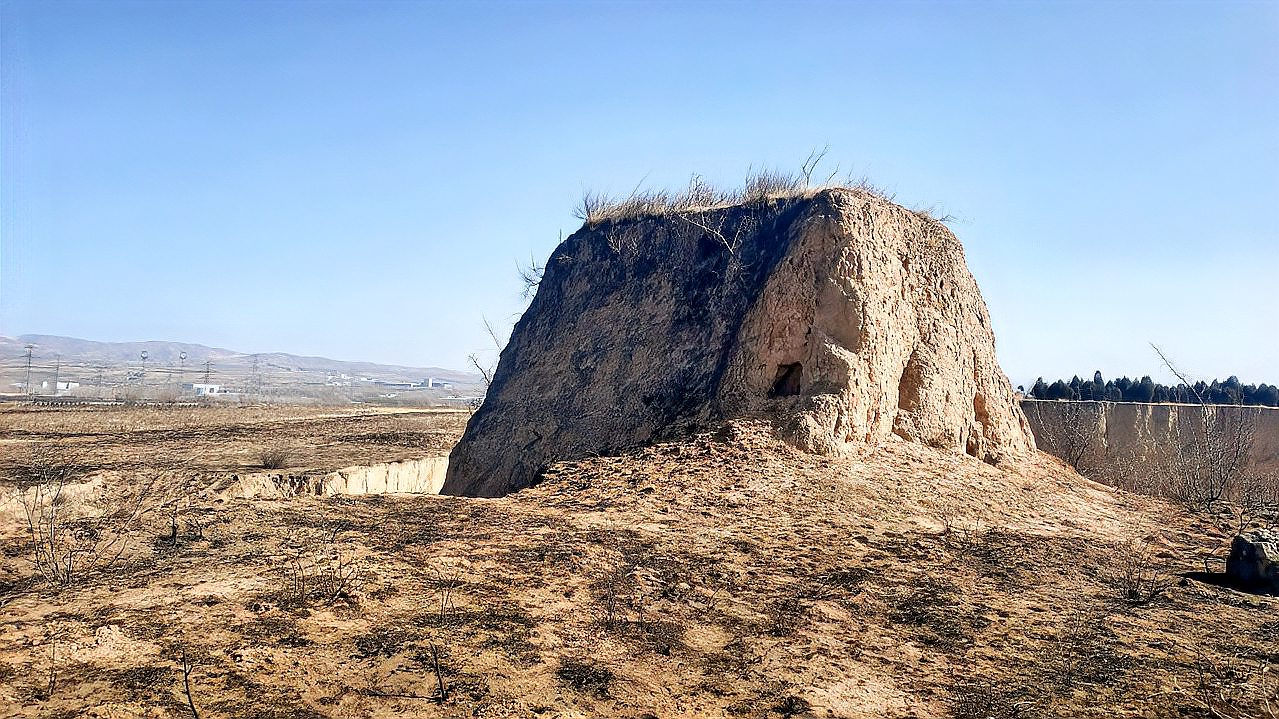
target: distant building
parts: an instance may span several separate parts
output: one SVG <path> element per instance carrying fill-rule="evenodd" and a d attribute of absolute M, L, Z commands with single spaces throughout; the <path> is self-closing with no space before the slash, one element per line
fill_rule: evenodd
<path fill-rule="evenodd" d="M 383 387 L 397 389 L 415 389 L 419 387 L 418 383 L 406 382 L 394 382 L 378 380 L 374 380 L 374 384 Z"/>
<path fill-rule="evenodd" d="M 423 386 L 429 389 L 441 389 L 452 388 L 453 384 L 451 382 L 432 377 L 426 379 L 423 384 Z"/>
<path fill-rule="evenodd" d="M 483 398 L 479 397 L 448 396 L 439 398 L 439 401 L 454 404 L 470 406 L 476 408 L 482 404 Z"/>
<path fill-rule="evenodd" d="M 58 381 L 54 390 L 54 394 L 60 394 L 64 392 L 68 392 L 76 388 L 80 387 L 80 383 L 68 381 Z M 48 381 L 42 381 L 41 386 L 41 390 L 46 391 L 50 389 L 51 383 Z"/>
<path fill-rule="evenodd" d="M 222 386 L 217 384 L 192 383 L 184 385 L 184 388 L 189 390 L 196 396 L 206 396 L 217 395 L 226 393 Z"/>

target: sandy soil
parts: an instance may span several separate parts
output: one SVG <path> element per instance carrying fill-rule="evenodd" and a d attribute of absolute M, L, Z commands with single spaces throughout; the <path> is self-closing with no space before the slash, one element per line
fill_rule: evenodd
<path fill-rule="evenodd" d="M 56 590 L 34 577 L 18 527 L 5 527 L 0 587 L 0 716 L 185 717 L 265 717 L 720 717 L 1211 717 L 1273 716 L 1279 708 L 1279 599 L 1249 595 L 1205 581 L 1204 565 L 1217 570 L 1228 537 L 1221 527 L 1155 500 L 1124 494 L 1080 478 L 1051 457 L 1000 467 L 896 441 L 847 459 L 809 456 L 775 440 L 766 426 L 742 421 L 709 434 L 628 454 L 555 465 L 541 484 L 501 500 L 475 500 L 429 496 L 305 497 L 261 500 L 198 498 L 184 509 L 176 538 L 160 511 L 133 531 L 134 542 L 116 565 Z M 264 418 L 215 439 L 245 445 L 224 456 L 246 462 L 249 442 L 276 438 L 296 421 Z M 1135 555 L 1134 568 L 1160 590 L 1149 602 L 1130 602 L 1124 572 Z M 384 431 L 380 417 L 322 420 L 352 436 Z M 138 430 L 139 446 L 165 434 L 159 420 Z M 189 702 L 181 670 L 184 655 L 191 664 Z M 366 452 L 365 440 L 340 442 Z"/>

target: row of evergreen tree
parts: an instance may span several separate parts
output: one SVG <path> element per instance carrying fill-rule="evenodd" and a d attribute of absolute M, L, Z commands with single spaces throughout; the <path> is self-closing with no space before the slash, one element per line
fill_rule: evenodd
<path fill-rule="evenodd" d="M 1189 387 L 1184 384 L 1169 386 L 1154 382 L 1150 376 L 1144 376 L 1139 380 L 1132 380 L 1125 376 L 1117 380 L 1104 380 L 1100 371 L 1096 371 L 1091 382 L 1076 376 L 1068 382 L 1061 380 L 1048 384 L 1041 376 L 1027 393 L 1022 386 L 1017 389 L 1035 399 L 1100 401 L 1200 403 L 1200 398 L 1210 404 L 1235 404 L 1277 407 L 1279 403 L 1279 386 L 1263 384 L 1243 385 L 1235 375 L 1222 382 L 1215 379 L 1210 383 L 1200 381 Z"/>

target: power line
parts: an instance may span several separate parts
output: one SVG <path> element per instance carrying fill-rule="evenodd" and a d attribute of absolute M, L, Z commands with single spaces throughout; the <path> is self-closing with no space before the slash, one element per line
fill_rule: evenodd
<path fill-rule="evenodd" d="M 24 388 L 27 394 L 31 394 L 30 378 L 31 372 L 31 368 L 32 352 L 35 346 L 32 344 L 25 345 L 26 351 L 26 377 L 24 383 Z"/>
<path fill-rule="evenodd" d="M 256 402 L 261 389 L 261 377 L 259 363 L 259 358 L 256 354 L 252 356 L 252 361 L 250 381 L 250 395 Z"/>

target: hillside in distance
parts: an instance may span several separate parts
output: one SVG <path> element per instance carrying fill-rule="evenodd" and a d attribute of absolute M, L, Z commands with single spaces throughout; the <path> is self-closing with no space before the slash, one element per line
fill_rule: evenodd
<path fill-rule="evenodd" d="M 200 381 L 204 376 L 207 362 L 210 382 L 235 384 L 250 381 L 256 373 L 259 381 L 275 385 L 320 384 L 348 379 L 398 383 L 420 382 L 429 377 L 462 386 L 476 385 L 480 379 L 472 373 L 435 367 L 413 367 L 358 361 L 346 361 L 276 352 L 254 354 L 196 344 L 165 341 L 105 342 L 50 335 L 26 334 L 15 337 L 0 336 L 0 376 L 7 391 L 14 382 L 24 382 L 27 363 L 27 345 L 34 345 L 31 355 L 32 386 L 39 387 L 39 382 L 55 380 L 77 382 L 87 385 L 100 382 L 107 386 L 127 381 L 142 368 L 142 353 L 147 352 L 145 372 L 149 383 Z"/>

